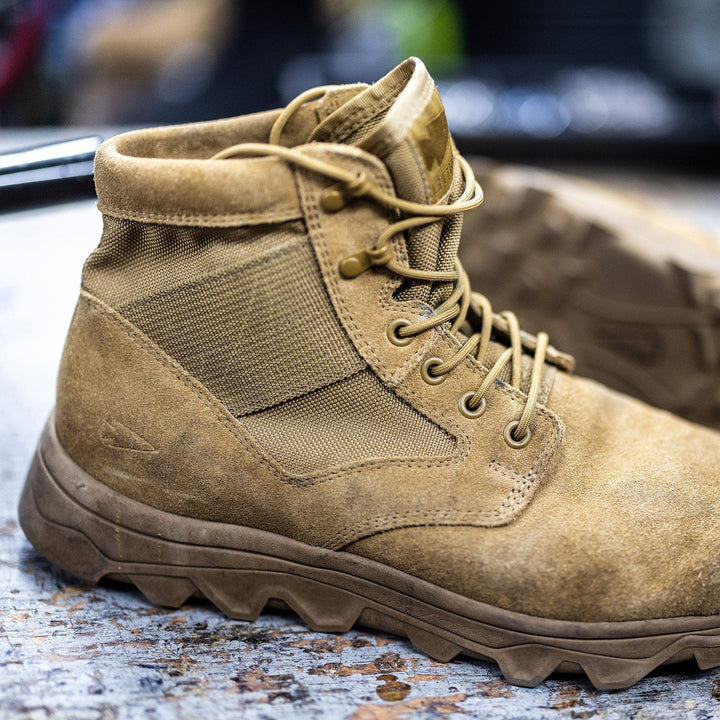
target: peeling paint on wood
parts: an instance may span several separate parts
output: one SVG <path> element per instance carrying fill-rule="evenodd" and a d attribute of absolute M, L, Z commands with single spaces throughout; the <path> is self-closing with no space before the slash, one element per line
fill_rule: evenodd
<path fill-rule="evenodd" d="M 534 690 L 506 685 L 495 665 L 469 659 L 445 664 L 432 661 L 398 638 L 359 630 L 341 635 L 311 633 L 292 613 L 273 609 L 252 624 L 227 619 L 210 605 L 199 600 L 174 611 L 151 606 L 135 589 L 115 582 L 90 587 L 56 569 L 33 551 L 16 522 L 16 505 L 31 453 L 52 401 L 55 374 L 64 335 L 75 302 L 81 263 L 98 238 L 99 219 L 91 202 L 0 217 L 3 262 L 0 266 L 0 609 L 0 720 L 148 718 L 152 720 L 209 717 L 278 718 L 350 718 L 354 720 L 407 720 L 478 718 L 698 718 L 720 718 L 720 671 L 700 672 L 693 664 L 661 669 L 628 691 L 596 692 L 584 678 L 556 676 Z"/>

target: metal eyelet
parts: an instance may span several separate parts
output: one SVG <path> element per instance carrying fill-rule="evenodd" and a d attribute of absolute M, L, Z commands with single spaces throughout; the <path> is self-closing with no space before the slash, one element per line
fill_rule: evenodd
<path fill-rule="evenodd" d="M 398 318 L 390 323 L 387 328 L 387 337 L 390 343 L 396 346 L 401 347 L 409 345 L 414 340 L 413 336 L 402 337 L 396 332 L 399 328 L 411 325 L 410 321 L 402 318 Z"/>
<path fill-rule="evenodd" d="M 526 431 L 523 437 L 519 440 L 515 439 L 514 434 L 513 434 L 520 422 L 516 420 L 507 424 L 504 431 L 504 440 L 508 446 L 514 449 L 520 449 L 525 447 L 530 442 L 531 436 L 531 432 L 529 428 Z"/>
<path fill-rule="evenodd" d="M 442 359 L 436 357 L 432 357 L 425 360 L 421 368 L 421 377 L 427 384 L 436 385 L 442 383 L 446 378 L 445 374 L 436 376 L 430 374 L 430 369 L 443 363 Z"/>
<path fill-rule="evenodd" d="M 486 399 L 482 397 L 478 407 L 472 410 L 468 405 L 469 400 L 475 395 L 475 392 L 471 391 L 465 394 L 460 398 L 458 403 L 461 414 L 468 418 L 472 419 L 480 417 L 485 412 L 487 405 Z"/>

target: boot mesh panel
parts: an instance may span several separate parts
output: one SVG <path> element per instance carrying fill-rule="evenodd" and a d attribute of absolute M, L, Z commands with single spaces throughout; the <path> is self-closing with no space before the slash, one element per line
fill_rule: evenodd
<path fill-rule="evenodd" d="M 84 287 L 126 317 L 210 390 L 239 419 L 262 446 L 291 475 L 306 475 L 368 459 L 390 457 L 446 456 L 453 453 L 456 440 L 392 393 L 368 370 L 337 319 L 302 222 L 236 228 L 211 228 L 168 226 L 106 217 L 102 243 L 87 261 L 83 274 Z"/>
<path fill-rule="evenodd" d="M 238 265 L 284 244 L 306 238 L 304 226 L 300 221 L 278 224 L 226 228 L 173 226 L 132 221 L 104 215 L 104 231 L 100 245 L 89 257 L 83 270 L 83 286 L 94 295 L 115 308 L 197 280 Z"/>
<path fill-rule="evenodd" d="M 303 233 L 294 235 L 274 233 L 271 248 L 267 237 L 250 247 L 236 249 L 234 266 L 212 274 L 203 272 L 220 258 L 224 262 L 230 259 L 231 248 L 210 250 L 208 264 L 195 257 L 190 261 L 200 277 L 187 283 L 194 270 L 190 267 L 182 267 L 181 248 L 168 249 L 173 261 L 165 264 L 166 255 L 141 252 L 157 267 L 140 282 L 129 276 L 130 296 L 145 293 L 150 287 L 151 277 L 157 277 L 156 285 L 171 287 L 138 300 L 117 306 L 117 310 L 139 328 L 218 397 L 236 417 L 306 393 L 354 374 L 365 366 L 336 317 L 322 280 L 313 251 Z M 186 247 L 194 245 L 191 237 L 184 236 Z"/>
<path fill-rule="evenodd" d="M 370 370 L 364 370 L 349 378 L 263 411 L 241 417 L 241 423 L 277 463 L 288 473 L 302 476 L 369 459 L 450 456 L 455 448 L 455 439 L 386 388 Z"/>

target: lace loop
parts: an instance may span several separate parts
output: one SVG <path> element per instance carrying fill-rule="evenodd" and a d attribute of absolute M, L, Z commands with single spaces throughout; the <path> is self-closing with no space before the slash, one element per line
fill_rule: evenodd
<path fill-rule="evenodd" d="M 370 185 L 369 177 L 363 172 L 359 172 L 353 181 L 345 184 L 345 188 L 348 194 L 354 197 L 360 197 L 368 192 Z"/>
<path fill-rule="evenodd" d="M 274 123 L 268 139 L 269 143 L 273 145 L 279 145 L 282 133 L 289 120 L 303 104 L 324 95 L 329 91 L 338 87 L 335 85 L 327 85 L 309 89 L 296 97 L 284 108 Z"/>

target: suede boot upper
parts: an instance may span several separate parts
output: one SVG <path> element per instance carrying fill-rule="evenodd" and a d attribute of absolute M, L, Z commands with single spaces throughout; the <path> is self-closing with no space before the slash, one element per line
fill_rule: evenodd
<path fill-rule="evenodd" d="M 452 300 L 458 282 L 452 281 L 462 219 L 457 213 L 395 233 L 388 241 L 402 274 L 381 263 L 350 277 L 340 269 L 349 257 L 362 259 L 384 231 L 410 214 L 375 199 L 368 187 L 400 201 L 436 206 L 463 203 L 466 183 L 435 86 L 421 62 L 409 60 L 373 86 L 341 86 L 294 108 L 274 146 L 291 152 L 224 153 L 229 147 L 269 143 L 280 110 L 223 121 L 132 132 L 107 141 L 98 153 L 95 178 L 105 225 L 102 240 L 85 265 L 80 299 L 61 364 L 56 415 L 58 437 L 72 457 L 86 472 L 130 498 L 172 513 L 258 528 L 316 545 L 366 556 L 482 602 L 528 614 L 564 620 L 611 621 L 720 613 L 720 576 L 714 550 L 720 538 L 720 436 L 570 374 L 572 359 L 526 335 L 518 346 L 513 315 L 490 316 L 486 300 L 476 295 L 445 322 L 431 324 Z M 452 365 L 469 342 L 481 343 L 438 379 L 426 368 Z M 390 334 L 399 319 L 409 328 L 428 322 L 428 329 L 410 337 Z M 329 166 L 358 177 L 354 188 L 317 169 Z M 484 319 L 495 324 L 488 344 L 477 341 Z M 520 439 L 511 433 L 530 411 L 528 430 Z M 493 371 L 480 402 L 463 409 Z"/>

